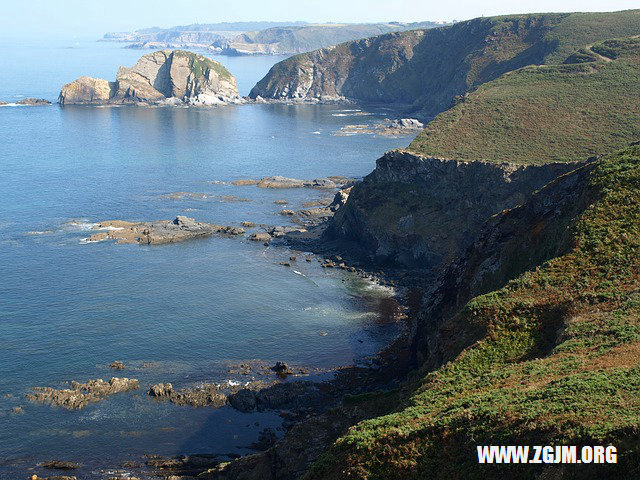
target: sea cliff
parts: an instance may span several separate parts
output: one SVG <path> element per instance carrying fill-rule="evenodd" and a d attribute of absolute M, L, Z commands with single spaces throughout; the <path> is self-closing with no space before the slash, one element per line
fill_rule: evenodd
<path fill-rule="evenodd" d="M 133 68 L 120 67 L 115 82 L 85 76 L 63 86 L 59 96 L 60 105 L 81 104 L 111 104 L 134 103 L 163 104 L 213 105 L 241 102 L 235 79 L 221 64 L 201 55 L 181 50 L 162 50 L 142 56 Z"/>

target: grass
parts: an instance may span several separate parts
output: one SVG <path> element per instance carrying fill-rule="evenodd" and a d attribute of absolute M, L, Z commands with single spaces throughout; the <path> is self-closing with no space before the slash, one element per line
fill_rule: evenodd
<path fill-rule="evenodd" d="M 182 55 L 187 57 L 190 59 L 192 68 L 195 76 L 199 78 L 207 76 L 210 70 L 215 72 L 221 79 L 229 81 L 233 80 L 232 74 L 220 63 L 195 53 L 181 50 L 176 50 L 174 54 Z"/>
<path fill-rule="evenodd" d="M 436 117 L 412 143 L 408 150 L 425 155 L 462 160 L 478 160 L 532 164 L 573 161 L 619 149 L 640 137 L 640 104 L 637 100 L 640 89 L 640 38 L 627 38 L 602 42 L 586 50 L 579 51 L 570 58 L 577 63 L 570 64 L 524 67 L 481 86 L 462 102 Z"/>
<path fill-rule="evenodd" d="M 457 358 L 433 372 L 416 372 L 403 388 L 391 413 L 355 425 L 317 461 L 305 478 L 417 479 L 430 478 L 474 479 L 497 478 L 538 478 L 542 470 L 538 466 L 480 467 L 476 462 L 475 445 L 612 444 L 618 446 L 618 466 L 547 466 L 549 478 L 631 478 L 640 471 L 640 299 L 640 147 L 636 146 L 598 160 L 590 175 L 586 194 L 593 200 L 575 225 L 573 250 L 517 278 L 498 290 L 473 299 L 451 319 L 459 330 L 482 332 L 479 341 L 461 353 Z"/>

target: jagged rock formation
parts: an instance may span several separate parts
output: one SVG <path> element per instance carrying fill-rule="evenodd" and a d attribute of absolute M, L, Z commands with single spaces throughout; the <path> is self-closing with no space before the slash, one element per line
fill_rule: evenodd
<path fill-rule="evenodd" d="M 69 410 L 79 410 L 90 404 L 104 400 L 107 396 L 138 389 L 139 385 L 138 379 L 121 378 L 114 377 L 107 381 L 100 379 L 90 380 L 85 383 L 80 383 L 72 380 L 70 388 L 62 389 L 56 389 L 48 387 L 34 387 L 34 393 L 25 395 L 27 399 L 34 402 L 40 402 L 62 407 Z"/>
<path fill-rule="evenodd" d="M 237 103 L 241 101 L 235 79 L 221 64 L 201 55 L 181 50 L 163 50 L 144 55 L 132 68 L 120 67 L 115 82 L 87 77 L 82 77 L 64 86 L 60 92 L 59 103 L 63 105 L 74 104 L 111 104 L 126 103 L 171 104 L 186 103 L 192 105 L 214 105 L 228 103 Z"/>
<path fill-rule="evenodd" d="M 640 30 L 640 10 L 604 14 L 538 14 L 474 19 L 443 28 L 393 33 L 346 43 L 293 57 L 276 64 L 249 94 L 253 98 L 317 101 L 332 101 L 348 99 L 356 101 L 395 104 L 422 118 L 429 119 L 449 108 L 454 101 L 475 88 L 508 72 L 527 65 L 561 63 L 575 50 L 594 41 L 637 34 Z"/>

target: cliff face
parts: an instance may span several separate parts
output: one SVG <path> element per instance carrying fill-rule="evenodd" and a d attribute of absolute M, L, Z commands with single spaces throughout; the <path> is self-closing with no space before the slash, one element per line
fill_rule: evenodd
<path fill-rule="evenodd" d="M 253 98 L 322 100 L 349 99 L 357 101 L 406 105 L 407 109 L 425 118 L 431 118 L 450 107 L 455 98 L 505 73 L 527 65 L 547 63 L 562 63 L 574 50 L 592 42 L 617 37 L 637 34 L 640 29 L 640 10 L 603 14 L 538 14 L 474 19 L 443 28 L 395 33 L 346 43 L 296 56 L 279 63 L 256 85 L 249 96 Z"/>
<path fill-rule="evenodd" d="M 462 254 L 477 237 L 483 224 L 493 215 L 521 204 L 535 191 L 559 176 L 576 168 L 578 163 L 552 163 L 542 166 L 528 166 L 482 162 L 465 162 L 424 157 L 404 151 L 391 151 L 378 160 L 374 171 L 353 188 L 346 205 L 337 212 L 327 231 L 326 236 L 357 242 L 360 250 L 371 260 L 379 264 L 436 272 Z"/>
<path fill-rule="evenodd" d="M 106 34 L 104 40 L 131 42 L 129 48 L 204 48 L 218 53 L 232 55 L 279 54 L 298 54 L 344 42 L 392 32 L 423 28 L 432 28 L 440 24 L 434 22 L 404 23 L 339 24 L 306 24 L 298 22 L 289 23 L 275 22 L 243 22 L 236 24 L 192 25 L 175 27 L 166 30 L 156 29 L 135 32 Z"/>
<path fill-rule="evenodd" d="M 60 104 L 94 104 L 117 103 L 154 103 L 183 102 L 195 105 L 209 105 L 240 101 L 235 78 L 219 63 L 200 55 L 180 50 L 163 50 L 144 55 L 132 68 L 120 67 L 115 82 L 87 77 L 82 77 L 62 88 L 59 98 Z"/>

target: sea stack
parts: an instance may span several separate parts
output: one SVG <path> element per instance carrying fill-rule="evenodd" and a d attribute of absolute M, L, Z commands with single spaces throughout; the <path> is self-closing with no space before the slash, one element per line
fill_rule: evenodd
<path fill-rule="evenodd" d="M 243 102 L 238 91 L 235 77 L 220 63 L 198 54 L 180 50 L 163 50 L 147 54 L 141 57 L 133 68 L 120 67 L 115 82 L 83 76 L 72 82 L 63 86 L 59 96 L 59 103 L 63 105 L 78 104 L 93 105 L 134 103 L 143 104 L 167 104 L 212 105 Z"/>

